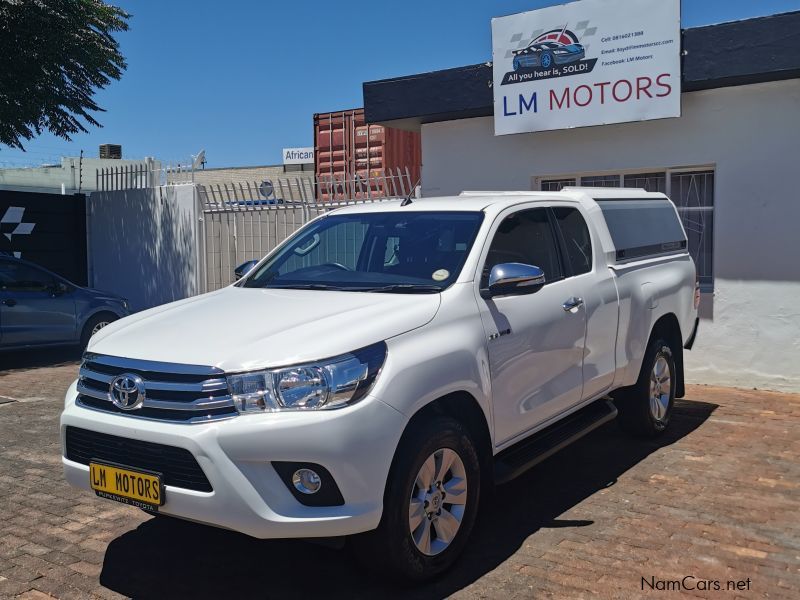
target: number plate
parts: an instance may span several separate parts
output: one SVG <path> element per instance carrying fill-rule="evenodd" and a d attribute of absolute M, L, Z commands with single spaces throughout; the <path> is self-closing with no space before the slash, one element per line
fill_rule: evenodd
<path fill-rule="evenodd" d="M 90 485 L 98 496 L 142 508 L 153 510 L 164 504 L 164 492 L 161 474 L 139 470 L 128 467 L 103 463 L 90 462 Z"/>

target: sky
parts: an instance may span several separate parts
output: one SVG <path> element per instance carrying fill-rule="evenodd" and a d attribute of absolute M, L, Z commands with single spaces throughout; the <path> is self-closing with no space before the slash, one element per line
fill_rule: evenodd
<path fill-rule="evenodd" d="M 26 144 L 27 153 L 0 146 L 0 168 L 58 163 L 60 156 L 77 156 L 82 148 L 87 157 L 96 157 L 100 143 L 121 143 L 124 158 L 156 157 L 164 161 L 184 163 L 204 148 L 208 167 L 280 164 L 282 147 L 313 146 L 312 114 L 362 106 L 362 82 L 484 62 L 491 59 L 490 18 L 558 4 L 551 0 L 442 1 L 432 0 L 404 0 L 396 3 L 378 0 L 280 2 L 252 0 L 169 0 L 107 0 L 131 12 L 130 30 L 117 36 L 129 66 L 121 79 L 95 94 L 98 102 L 106 111 L 95 116 L 103 126 L 75 136 L 71 143 L 46 133 Z M 800 0 L 682 0 L 682 27 L 692 27 L 800 9 Z"/>

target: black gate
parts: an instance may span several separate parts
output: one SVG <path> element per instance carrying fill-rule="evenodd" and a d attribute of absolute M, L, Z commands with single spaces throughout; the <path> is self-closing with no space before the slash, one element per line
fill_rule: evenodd
<path fill-rule="evenodd" d="M 0 190 L 0 254 L 12 255 L 38 264 L 80 285 L 87 285 L 86 206 L 86 198 L 84 194 L 67 195 Z"/>

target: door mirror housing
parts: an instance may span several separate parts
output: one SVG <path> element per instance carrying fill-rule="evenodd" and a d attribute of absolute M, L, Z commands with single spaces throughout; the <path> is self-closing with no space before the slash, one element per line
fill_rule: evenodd
<path fill-rule="evenodd" d="M 545 284 L 545 275 L 542 269 L 536 266 L 520 263 L 501 263 L 493 267 L 489 277 L 488 288 L 481 291 L 481 295 L 486 298 L 507 295 L 518 295 L 534 293 L 540 289 Z"/>
<path fill-rule="evenodd" d="M 243 277 L 252 270 L 252 268 L 260 261 L 256 260 L 250 260 L 238 266 L 234 271 L 234 280 L 237 281 Z"/>
<path fill-rule="evenodd" d="M 59 281 L 52 284 L 49 289 L 50 293 L 53 297 L 57 297 L 66 294 L 70 289 L 68 285 L 64 283 Z"/>

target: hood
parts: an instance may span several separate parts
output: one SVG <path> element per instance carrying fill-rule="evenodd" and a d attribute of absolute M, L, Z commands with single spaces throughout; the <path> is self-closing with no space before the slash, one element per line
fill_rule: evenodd
<path fill-rule="evenodd" d="M 166 362 L 212 366 L 228 371 L 248 370 L 311 361 L 334 356 L 364 347 L 422 326 L 434 317 L 440 304 L 440 294 L 401 294 L 227 287 L 221 290 L 147 310 L 112 323 L 93 336 L 87 351 L 121 357 Z"/>

